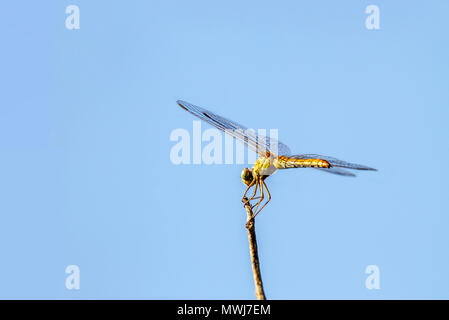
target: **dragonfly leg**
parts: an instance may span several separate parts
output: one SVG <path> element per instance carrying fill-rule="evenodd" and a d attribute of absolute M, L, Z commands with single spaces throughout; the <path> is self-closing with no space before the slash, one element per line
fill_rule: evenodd
<path fill-rule="evenodd" d="M 258 185 L 259 187 L 259 182 L 257 181 L 255 186 L 254 189 L 253 195 L 247 200 L 250 201 L 258 198 L 257 196 L 256 198 L 257 191 Z"/>
<path fill-rule="evenodd" d="M 259 182 L 258 183 L 257 179 L 254 179 L 252 183 L 249 185 L 244 194 L 242 198 L 242 203 L 243 201 L 245 206 L 247 204 L 252 200 L 253 200 L 256 195 L 257 189 Z M 254 192 L 252 196 L 248 199 L 245 201 L 244 199 L 246 196 L 247 191 L 253 186 L 255 185 Z"/>
<path fill-rule="evenodd" d="M 263 185 L 264 183 L 262 179 L 261 178 L 258 184 L 259 184 L 261 194 L 260 199 L 255 206 L 256 208 L 256 210 L 254 211 L 259 212 L 257 210 L 261 202 L 263 201 L 264 197 Z M 254 218 L 257 214 L 258 213 L 254 214 L 253 212 L 253 217 L 251 218 Z"/>
<path fill-rule="evenodd" d="M 256 205 L 254 205 L 250 204 L 251 201 L 254 200 L 260 199 L 260 196 L 257 197 L 252 198 L 248 199 L 245 203 L 244 201 L 244 206 L 246 206 L 249 202 L 250 205 L 252 210 Z"/>
<path fill-rule="evenodd" d="M 251 199 L 252 200 L 257 200 L 261 198 L 262 197 L 258 196 Z M 251 209 L 253 210 L 255 208 L 257 204 L 253 204 L 255 205 L 251 205 Z"/>
<path fill-rule="evenodd" d="M 248 186 L 243 195 L 242 200 L 242 202 L 244 197 L 245 199 L 246 195 L 246 194 L 250 188 L 254 185 L 255 181 L 254 179 Z"/>
<path fill-rule="evenodd" d="M 271 199 L 271 195 L 264 181 L 261 182 L 261 183 L 265 188 L 267 192 L 268 198 L 268 199 L 260 209 L 254 216 L 254 217 L 258 216 L 256 215 L 261 212 L 264 207 L 268 204 L 268 201 L 269 203 Z"/>

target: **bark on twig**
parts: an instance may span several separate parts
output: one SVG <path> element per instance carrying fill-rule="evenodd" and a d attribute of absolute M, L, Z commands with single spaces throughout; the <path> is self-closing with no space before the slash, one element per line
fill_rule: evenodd
<path fill-rule="evenodd" d="M 245 206 L 247 214 L 247 220 L 246 227 L 248 234 L 249 245 L 253 274 L 255 286 L 255 293 L 256 299 L 261 300 L 266 300 L 260 270 L 257 245 L 255 230 L 255 220 L 250 218 L 253 216 L 253 212 L 251 206 L 248 201 Z M 242 199 L 246 202 L 247 200 L 246 198 Z"/>

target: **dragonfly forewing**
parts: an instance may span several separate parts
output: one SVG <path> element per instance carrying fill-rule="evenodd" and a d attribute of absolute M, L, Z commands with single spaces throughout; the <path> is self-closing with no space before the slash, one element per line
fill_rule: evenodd
<path fill-rule="evenodd" d="M 247 148 L 259 154 L 265 156 L 267 152 L 273 155 L 287 155 L 291 153 L 289 147 L 276 139 L 259 134 L 256 133 L 255 130 L 249 129 L 245 126 L 216 114 L 208 110 L 178 99 L 177 103 L 184 109 L 195 116 L 222 131 L 230 135 L 242 143 L 247 146 Z"/>

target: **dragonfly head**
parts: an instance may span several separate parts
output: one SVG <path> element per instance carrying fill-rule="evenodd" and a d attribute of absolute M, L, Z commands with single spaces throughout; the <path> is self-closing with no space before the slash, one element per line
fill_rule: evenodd
<path fill-rule="evenodd" d="M 249 168 L 244 168 L 242 171 L 241 175 L 242 181 L 245 185 L 249 186 L 252 182 L 254 179 L 252 172 Z"/>

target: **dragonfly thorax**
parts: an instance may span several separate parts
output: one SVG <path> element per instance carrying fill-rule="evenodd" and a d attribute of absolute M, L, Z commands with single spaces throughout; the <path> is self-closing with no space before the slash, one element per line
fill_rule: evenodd
<path fill-rule="evenodd" d="M 244 168 L 241 174 L 242 181 L 245 185 L 250 186 L 253 181 L 259 177 L 264 179 L 274 173 L 278 169 L 276 166 L 276 158 L 270 155 L 266 156 L 260 156 L 256 161 L 252 169 Z"/>
<path fill-rule="evenodd" d="M 277 169 L 274 164 L 274 160 L 276 159 L 272 156 L 267 156 L 269 157 L 260 156 L 256 161 L 252 170 L 253 174 L 253 176 L 268 176 L 274 173 Z"/>

